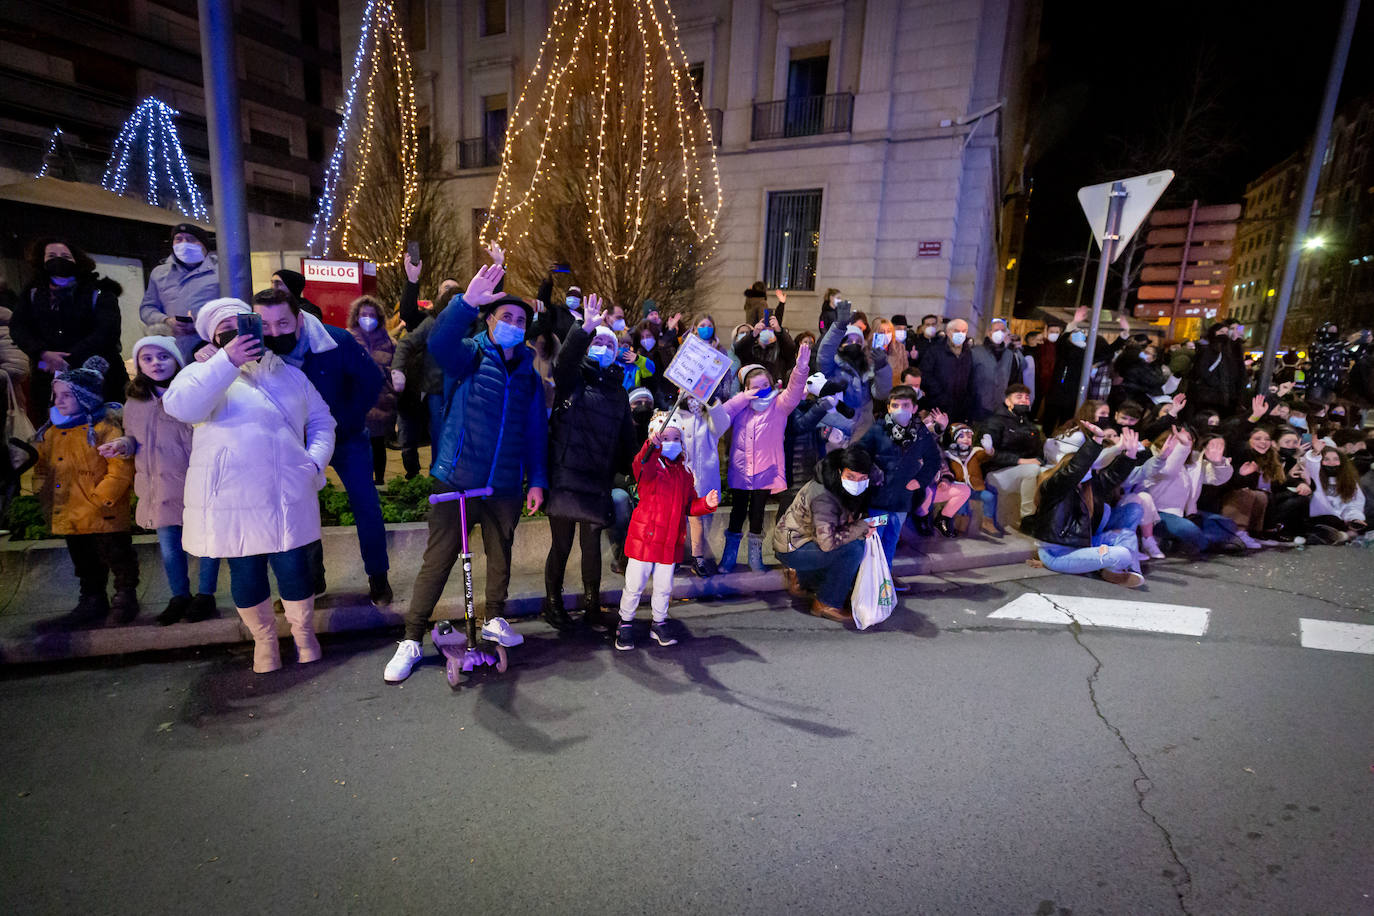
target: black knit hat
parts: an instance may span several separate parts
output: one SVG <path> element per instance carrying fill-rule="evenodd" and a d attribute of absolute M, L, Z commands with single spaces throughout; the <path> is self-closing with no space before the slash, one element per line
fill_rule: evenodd
<path fill-rule="evenodd" d="M 529 303 L 518 297 L 508 294 L 485 306 L 480 310 L 483 317 L 491 315 L 495 310 L 504 305 L 516 305 L 525 310 L 527 326 L 533 321 L 533 310 Z"/>
<path fill-rule="evenodd" d="M 184 233 L 195 237 L 208 251 L 211 247 L 208 233 L 199 226 L 191 223 L 180 223 L 173 226 L 171 235 L 174 240 L 176 235 Z"/>

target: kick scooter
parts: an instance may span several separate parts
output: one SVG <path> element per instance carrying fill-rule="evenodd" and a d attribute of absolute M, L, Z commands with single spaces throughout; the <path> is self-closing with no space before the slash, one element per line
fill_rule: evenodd
<path fill-rule="evenodd" d="M 429 501 L 431 505 L 452 501 L 459 501 L 461 549 L 464 590 L 465 627 L 461 628 L 451 619 L 436 622 L 431 634 L 432 640 L 445 657 L 447 681 L 456 690 L 465 674 L 482 665 L 494 666 L 499 672 L 506 672 L 508 665 L 507 648 L 523 644 L 523 636 L 513 630 L 504 618 L 494 618 L 484 623 L 479 635 L 474 612 L 472 557 L 469 547 L 466 500 L 492 495 L 491 487 L 430 495 Z"/>

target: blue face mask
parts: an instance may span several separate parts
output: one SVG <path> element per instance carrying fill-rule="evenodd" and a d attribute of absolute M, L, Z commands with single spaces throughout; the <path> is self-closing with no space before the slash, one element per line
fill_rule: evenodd
<path fill-rule="evenodd" d="M 70 423 L 77 419 L 80 415 L 75 415 L 69 416 L 60 412 L 56 406 L 51 406 L 49 413 L 49 420 L 53 426 L 62 426 Z"/>
<path fill-rule="evenodd" d="M 1290 417 L 1288 419 L 1288 423 L 1292 426 L 1299 429 L 1307 429 L 1307 420 L 1303 417 Z"/>
<path fill-rule="evenodd" d="M 494 328 L 491 332 L 491 338 L 497 346 L 508 349 L 518 346 L 525 341 L 525 330 L 503 321 L 497 321 Z"/>
<path fill-rule="evenodd" d="M 697 335 L 703 340 L 708 341 L 712 339 L 714 335 L 714 329 L 710 327 L 703 327 L 697 327 Z"/>
<path fill-rule="evenodd" d="M 596 345 L 588 348 L 587 355 L 595 361 L 603 368 L 608 367 L 615 358 L 615 351 L 609 347 L 604 345 Z"/>
<path fill-rule="evenodd" d="M 680 441 L 671 440 L 665 441 L 660 446 L 663 457 L 670 461 L 675 460 L 681 455 L 682 449 L 682 445 Z"/>
<path fill-rule="evenodd" d="M 1076 331 L 1071 334 L 1070 340 L 1072 344 L 1079 347 L 1086 347 L 1086 333 L 1080 331 Z"/>

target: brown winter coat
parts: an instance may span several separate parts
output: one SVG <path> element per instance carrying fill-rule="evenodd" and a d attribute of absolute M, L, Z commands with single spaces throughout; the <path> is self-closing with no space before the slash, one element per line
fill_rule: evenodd
<path fill-rule="evenodd" d="M 183 524 L 183 502 L 186 476 L 190 458 L 193 427 L 166 414 L 160 398 L 140 400 L 130 397 L 124 409 L 124 435 L 133 440 L 135 476 L 134 487 L 138 500 L 135 510 L 137 525 L 150 530 Z"/>
<path fill-rule="evenodd" d="M 134 461 L 128 458 L 105 459 L 97 453 L 98 446 L 124 435 L 120 425 L 107 416 L 94 425 L 94 445 L 88 439 L 89 425 L 83 424 L 67 429 L 48 427 L 33 444 L 39 456 L 35 471 L 35 488 L 49 516 L 51 532 L 57 536 L 124 532 L 130 530 L 130 494 L 134 473 Z"/>
<path fill-rule="evenodd" d="M 396 350 L 396 343 L 386 331 L 387 316 L 381 316 L 377 328 L 370 333 L 363 330 L 358 324 L 358 314 L 363 304 L 371 304 L 360 298 L 352 304 L 347 320 L 347 329 L 358 343 L 372 358 L 382 373 L 384 382 L 376 404 L 368 412 L 365 423 L 369 437 L 375 438 L 389 436 L 394 428 L 397 416 L 397 395 L 391 380 L 391 371 Z"/>
<path fill-rule="evenodd" d="M 813 479 L 804 485 L 784 514 L 779 518 L 772 537 L 772 544 L 776 553 L 790 552 L 813 540 L 822 551 L 829 552 L 864 537 L 870 529 L 866 519 L 850 513 L 819 479 Z"/>

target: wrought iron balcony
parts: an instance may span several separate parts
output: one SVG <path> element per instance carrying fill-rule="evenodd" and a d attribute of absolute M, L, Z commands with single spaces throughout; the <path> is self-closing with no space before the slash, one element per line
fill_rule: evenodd
<path fill-rule="evenodd" d="M 798 97 L 754 104 L 751 138 L 755 141 L 848 132 L 852 126 L 853 93 L 838 93 L 829 95 Z"/>

